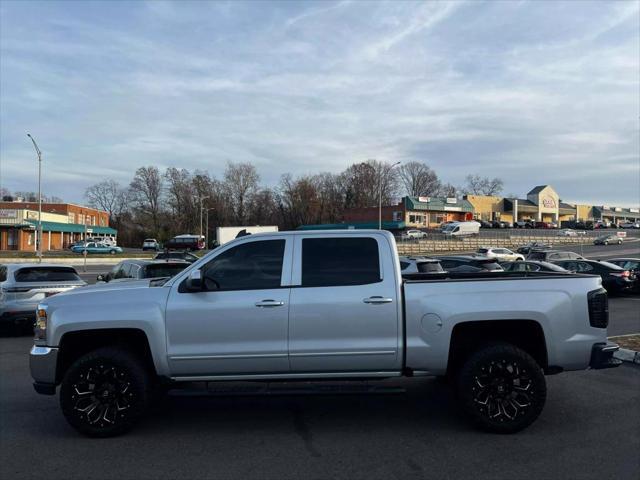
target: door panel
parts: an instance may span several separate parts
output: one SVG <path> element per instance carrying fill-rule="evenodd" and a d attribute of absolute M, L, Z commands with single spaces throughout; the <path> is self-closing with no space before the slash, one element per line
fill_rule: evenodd
<path fill-rule="evenodd" d="M 374 252 L 370 251 L 371 245 L 340 245 L 341 240 L 332 242 L 330 238 L 299 235 L 296 239 L 293 281 L 290 298 L 289 354 L 292 372 L 319 371 L 323 372 L 392 370 L 400 368 L 399 339 L 401 335 L 399 293 L 395 278 L 395 269 L 389 252 L 379 251 L 387 246 L 383 236 L 379 242 L 375 237 L 347 235 L 350 242 L 359 238 L 373 241 Z M 377 270 L 373 273 L 367 265 L 357 260 L 359 253 L 364 253 L 363 258 L 375 256 Z M 312 254 L 316 259 L 309 259 L 307 254 Z M 308 242 L 321 241 L 313 246 Z M 362 283 L 357 285 L 347 285 L 353 282 Z"/>
<path fill-rule="evenodd" d="M 180 287 L 184 280 L 179 278 L 174 284 L 168 300 L 166 317 L 167 335 L 167 348 L 172 376 L 189 376 L 250 373 L 287 373 L 289 369 L 287 341 L 288 326 L 289 289 L 291 266 L 292 240 L 274 236 L 267 240 L 251 239 L 242 239 L 219 248 L 208 263 L 201 267 L 203 282 L 211 290 L 191 293 Z"/>

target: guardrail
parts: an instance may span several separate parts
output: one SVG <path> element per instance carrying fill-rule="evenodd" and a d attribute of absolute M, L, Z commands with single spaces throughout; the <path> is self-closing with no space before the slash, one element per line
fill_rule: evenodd
<path fill-rule="evenodd" d="M 397 240 L 398 252 L 402 255 L 421 255 L 439 252 L 461 252 L 474 251 L 481 247 L 503 247 L 513 249 L 531 242 L 543 243 L 552 246 L 561 246 L 574 245 L 578 247 L 592 244 L 595 237 L 599 236 L 601 232 L 590 232 L 573 237 L 558 236 L 556 231 L 556 236 L 546 235 L 516 235 L 446 238 L 440 234 L 431 234 L 426 239 L 414 240 Z"/>

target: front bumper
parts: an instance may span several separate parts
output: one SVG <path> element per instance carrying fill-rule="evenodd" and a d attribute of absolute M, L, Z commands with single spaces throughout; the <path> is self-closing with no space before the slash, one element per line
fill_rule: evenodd
<path fill-rule="evenodd" d="M 38 346 L 34 345 L 30 352 L 30 367 L 31 375 L 34 380 L 34 388 L 38 393 L 51 395 L 55 394 L 56 382 L 56 377 L 58 354 L 58 348 Z"/>
<path fill-rule="evenodd" d="M 592 346 L 591 358 L 589 366 L 593 369 L 617 368 L 622 362 L 622 361 L 613 357 L 614 353 L 619 350 L 619 346 L 614 343 L 608 342 L 606 343 L 597 343 Z"/>

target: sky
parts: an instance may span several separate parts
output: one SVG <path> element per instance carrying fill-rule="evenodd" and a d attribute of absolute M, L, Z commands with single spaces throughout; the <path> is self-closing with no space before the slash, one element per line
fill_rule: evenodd
<path fill-rule="evenodd" d="M 506 193 L 523 196 L 536 185 L 549 184 L 568 202 L 630 206 L 640 205 L 640 0 L 599 2 L 497 1 L 440 2 L 324 1 L 308 2 L 22 1 L 0 0 L 0 185 L 13 191 L 37 191 L 37 160 L 26 132 L 32 133 L 43 153 L 43 193 L 81 203 L 86 187 L 110 177 L 126 186 L 137 167 L 147 165 L 206 170 L 220 178 L 228 161 L 255 163 L 264 184 L 274 186 L 282 173 L 301 175 L 324 171 L 339 172 L 352 163 L 374 158 L 386 162 L 424 161 L 444 180 L 460 186 L 468 173 L 502 177 Z"/>

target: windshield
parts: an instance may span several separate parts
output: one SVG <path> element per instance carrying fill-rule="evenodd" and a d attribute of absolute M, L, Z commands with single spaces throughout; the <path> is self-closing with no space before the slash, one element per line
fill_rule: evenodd
<path fill-rule="evenodd" d="M 19 269 L 14 275 L 16 282 L 43 282 L 80 281 L 81 279 L 73 268 L 65 267 L 31 267 Z"/>

